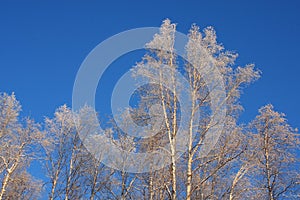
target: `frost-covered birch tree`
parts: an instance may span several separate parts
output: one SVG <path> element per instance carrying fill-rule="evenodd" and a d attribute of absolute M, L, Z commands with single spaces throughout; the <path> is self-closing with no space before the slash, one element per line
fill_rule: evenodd
<path fill-rule="evenodd" d="M 255 179 L 253 180 L 254 184 L 258 191 L 257 192 L 258 198 L 264 198 L 272 200 L 283 199 L 297 199 L 295 198 L 299 193 L 299 157 L 297 157 L 297 151 L 299 143 L 299 134 L 297 134 L 297 130 L 292 128 L 288 124 L 284 114 L 275 111 L 272 105 L 269 104 L 263 107 L 259 111 L 259 115 L 254 119 L 250 125 L 255 143 L 251 147 L 257 152 L 255 158 L 256 163 L 255 170 L 256 175 L 254 175 Z"/>
<path fill-rule="evenodd" d="M 14 94 L 9 95 L 4 93 L 0 95 L 0 178 L 1 182 L 0 199 L 37 199 L 42 188 L 41 182 L 35 179 L 28 171 L 29 166 L 33 160 L 38 158 L 40 155 L 36 148 L 39 144 L 42 138 L 42 135 L 38 125 L 31 119 L 26 119 L 22 122 L 19 118 L 21 107 Z"/>

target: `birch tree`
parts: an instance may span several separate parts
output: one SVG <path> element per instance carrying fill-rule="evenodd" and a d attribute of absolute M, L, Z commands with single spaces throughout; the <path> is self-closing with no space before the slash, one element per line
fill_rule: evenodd
<path fill-rule="evenodd" d="M 175 74 L 169 74 L 168 80 L 164 78 L 161 66 L 166 65 L 173 69 L 177 68 L 176 60 L 176 56 L 174 47 L 176 26 L 169 21 L 171 20 L 165 20 L 162 25 L 160 29 L 160 33 L 154 36 L 153 40 L 146 44 L 146 48 L 150 49 L 150 54 L 144 57 L 144 61 L 139 64 L 136 69 L 137 71 L 136 73 L 143 76 L 147 78 L 151 81 L 152 78 L 156 78 L 155 79 L 158 85 L 158 89 L 159 90 L 155 91 L 159 98 L 162 107 L 164 124 L 169 144 L 170 144 L 170 157 L 171 163 L 170 167 L 171 179 L 171 188 L 169 189 L 171 194 L 171 199 L 176 199 L 177 194 L 176 163 L 176 134 L 178 119 L 178 113 L 177 109 L 178 104 L 176 95 L 177 91 L 176 86 Z M 154 67 L 156 71 L 154 76 L 159 75 L 159 77 L 152 77 L 150 71 L 146 72 L 142 66 L 146 63 Z M 164 86 L 165 81 L 166 81 L 170 81 L 173 86 L 173 94 L 169 93 Z"/>
<path fill-rule="evenodd" d="M 42 136 L 39 126 L 32 121 L 34 120 L 26 119 L 23 123 L 19 118 L 21 107 L 14 94 L 10 95 L 4 93 L 0 95 L 0 167 L 1 186 L 0 195 L 0 199 L 8 199 L 13 197 L 15 199 L 27 199 L 31 198 L 33 199 L 37 198 L 42 187 L 39 181 L 33 178 L 27 171 L 31 161 L 38 158 L 39 154 L 34 147 L 37 147 Z"/>
<path fill-rule="evenodd" d="M 49 186 L 50 188 L 49 199 L 63 198 L 66 199 L 78 198 L 82 198 L 84 194 L 82 190 L 81 182 L 84 177 L 81 173 L 81 169 L 83 168 L 87 157 L 85 157 L 83 146 L 78 134 L 77 133 L 74 121 L 76 116 L 66 105 L 65 105 L 58 108 L 53 119 L 46 118 L 46 131 L 47 135 L 46 140 L 44 143 L 44 147 L 46 156 L 46 168 L 50 181 Z"/>
<path fill-rule="evenodd" d="M 299 151 L 299 136 L 296 129 L 291 128 L 286 119 L 284 114 L 274 111 L 273 106 L 269 104 L 263 107 L 259 111 L 259 115 L 252 122 L 250 126 L 252 131 L 253 136 L 255 139 L 255 145 L 251 147 L 257 151 L 256 160 L 257 165 L 256 168 L 257 178 L 254 180 L 259 191 L 257 192 L 261 195 L 260 198 L 265 198 L 271 200 L 286 198 L 291 199 L 295 196 L 295 192 L 299 189 L 299 166 L 299 161 L 297 155 L 297 148 Z"/>
<path fill-rule="evenodd" d="M 176 25 L 171 23 L 170 20 L 165 20 L 160 29 L 160 33 L 155 35 L 152 41 L 145 46 L 149 49 L 149 53 L 144 57 L 142 62 L 137 65 L 135 69 L 137 75 L 147 78 L 150 82 L 154 82 L 158 80 L 158 88 L 148 93 L 155 93 L 162 107 L 164 124 L 161 130 L 165 130 L 170 145 L 171 171 L 171 199 L 177 199 L 177 182 L 178 176 L 176 164 L 180 162 L 181 170 L 185 171 L 186 177 L 184 182 L 186 186 L 186 199 L 192 199 L 192 193 L 199 189 L 221 169 L 228 163 L 237 158 L 242 152 L 240 143 L 229 145 L 230 141 L 234 141 L 238 137 L 236 120 L 241 107 L 238 103 L 240 92 L 243 86 L 248 84 L 260 77 L 259 71 L 255 70 L 253 65 L 248 65 L 234 69 L 233 64 L 238 55 L 229 51 L 225 51 L 223 46 L 217 43 L 216 38 L 216 33 L 212 27 L 205 28 L 202 34 L 198 26 L 193 25 L 188 36 L 188 41 L 186 45 L 186 54 L 187 60 L 184 64 L 178 65 L 180 62 L 174 50 Z M 227 106 L 228 110 L 225 129 L 222 133 L 224 140 L 210 155 L 205 158 L 201 158 L 200 151 L 204 139 L 212 124 L 208 124 L 211 118 L 209 110 L 210 102 L 210 95 L 212 91 L 208 90 L 202 73 L 211 58 L 215 66 L 222 75 L 226 90 L 226 98 L 219 106 Z M 180 102 L 177 102 L 180 92 L 175 74 L 171 73 L 167 77 L 163 77 L 162 66 L 166 65 L 173 69 L 184 71 L 184 74 L 190 85 L 191 102 L 192 103 L 188 129 L 186 132 L 188 140 L 188 147 L 185 158 L 177 162 L 175 156 L 177 152 L 176 147 L 176 137 L 178 124 L 180 120 L 179 112 L 179 108 L 183 109 L 184 105 L 180 106 Z M 199 173 L 204 175 L 203 170 L 206 170 L 207 174 L 199 180 L 194 182 L 194 187 L 192 177 Z M 154 77 L 156 74 L 144 67 L 149 64 L 160 77 Z M 165 89 L 163 85 L 172 85 L 172 94 Z M 197 118 L 196 113 L 201 113 L 201 118 Z M 148 101 L 148 105 L 154 102 Z M 203 53 L 204 50 L 207 54 Z"/>

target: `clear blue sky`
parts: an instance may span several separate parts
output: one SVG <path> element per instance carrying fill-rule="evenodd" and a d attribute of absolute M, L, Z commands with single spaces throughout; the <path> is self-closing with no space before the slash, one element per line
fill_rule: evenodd
<path fill-rule="evenodd" d="M 87 54 L 100 42 L 115 34 L 128 29 L 147 26 L 159 26 L 164 18 L 168 18 L 177 23 L 179 31 L 186 33 L 192 23 L 197 23 L 201 28 L 211 25 L 215 27 L 218 35 L 218 39 L 227 49 L 237 51 L 239 55 L 238 64 L 255 63 L 263 73 L 262 78 L 244 91 L 241 101 L 246 110 L 242 117 L 245 122 L 257 115 L 257 109 L 268 102 L 274 104 L 276 110 L 286 113 L 290 123 L 295 127 L 300 127 L 300 93 L 300 81 L 299 77 L 300 69 L 299 59 L 300 31 L 300 1 L 285 1 L 273 0 L 265 1 L 257 0 L 247 1 L 235 0 L 203 1 L 195 0 L 179 1 L 159 0 L 145 1 L 141 0 L 99 1 L 27 1 L 1 0 L 0 5 L 0 91 L 9 93 L 14 91 L 23 106 L 24 115 L 29 115 L 41 122 L 45 115 L 52 116 L 55 108 L 65 103 L 71 106 L 72 88 L 76 73 Z"/>

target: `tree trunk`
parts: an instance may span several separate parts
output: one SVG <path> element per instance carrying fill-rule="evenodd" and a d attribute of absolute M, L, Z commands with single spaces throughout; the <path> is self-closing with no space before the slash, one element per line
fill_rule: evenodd
<path fill-rule="evenodd" d="M 6 190 L 6 187 L 9 181 L 11 173 L 10 174 L 9 170 L 5 177 L 3 181 L 0 195 L 0 200 L 2 200 Z"/>
<path fill-rule="evenodd" d="M 272 188 L 271 183 L 270 167 L 269 164 L 269 151 L 268 142 L 269 144 L 268 140 L 269 140 L 267 132 L 265 132 L 264 139 L 264 143 L 265 147 L 264 145 L 265 150 L 264 154 L 266 163 L 265 164 L 267 180 L 267 185 L 269 200 L 274 200 Z"/>
<path fill-rule="evenodd" d="M 153 185 L 153 177 L 152 173 L 150 173 L 149 182 L 149 200 L 153 200 L 154 196 Z"/>

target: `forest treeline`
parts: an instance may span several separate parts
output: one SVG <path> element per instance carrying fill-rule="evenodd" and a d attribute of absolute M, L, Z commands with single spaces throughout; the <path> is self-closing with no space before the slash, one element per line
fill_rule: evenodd
<path fill-rule="evenodd" d="M 146 46 L 149 51 L 133 70 L 134 74 L 156 83 L 139 90 L 140 100 L 139 105 L 128 113 L 120 116 L 125 128 L 129 118 L 142 127 L 155 122 L 148 120 L 156 114 L 162 114 L 160 131 L 152 137 L 144 139 L 135 139 L 119 128 L 113 119 L 107 126 L 107 136 L 118 148 L 131 152 L 141 151 L 150 152 L 169 144 L 167 155 L 171 163 L 162 168 L 142 173 L 134 173 L 108 167 L 87 150 L 79 131 L 84 127 L 93 126 L 93 122 L 82 120 L 85 114 L 93 111 L 87 106 L 76 112 L 64 105 L 56 109 L 53 117 L 46 117 L 44 121 L 37 123 L 32 118 L 21 117 L 21 106 L 14 94 L 0 93 L 0 199 L 24 200 L 28 199 L 121 199 L 156 199 L 185 200 L 226 199 L 233 200 L 248 199 L 259 200 L 300 199 L 300 182 L 299 137 L 298 130 L 293 128 L 288 124 L 284 114 L 276 111 L 271 104 L 259 108 L 257 117 L 247 124 L 238 124 L 239 116 L 243 109 L 239 99 L 243 88 L 259 78 L 261 74 L 253 65 L 235 67 L 236 53 L 225 50 L 216 40 L 216 34 L 212 26 L 201 31 L 197 26 L 193 25 L 188 35 L 188 41 L 186 45 L 186 56 L 189 62 L 180 62 L 174 47 L 176 25 L 165 19 L 159 32 Z M 226 113 L 221 132 L 217 142 L 205 155 L 201 149 L 206 134 L 215 124 L 210 123 L 212 118 L 210 109 L 211 103 L 210 90 L 206 87 L 207 82 L 199 72 L 207 62 L 208 56 L 213 59 L 215 65 L 222 75 L 226 93 L 225 101 L 221 106 L 226 105 Z M 188 129 L 184 130 L 187 140 L 187 149 L 177 159 L 176 136 L 180 120 L 180 109 L 185 109 L 176 96 L 180 95 L 180 86 L 171 92 L 163 86 L 176 84 L 175 75 L 170 72 L 168 79 L 153 77 L 155 71 L 160 72 L 162 65 L 167 65 L 175 69 L 183 66 L 185 76 L 191 86 L 191 110 Z M 144 66 L 154 66 L 154 72 Z M 203 55 L 203 48 L 209 53 Z M 36 174 L 45 174 L 41 178 Z M 200 117 L 194 114 L 200 112 Z M 150 108 L 154 104 L 159 106 Z"/>

